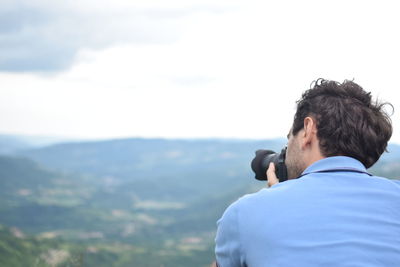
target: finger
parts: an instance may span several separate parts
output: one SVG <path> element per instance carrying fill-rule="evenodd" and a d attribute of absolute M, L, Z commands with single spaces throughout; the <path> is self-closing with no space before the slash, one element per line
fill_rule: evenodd
<path fill-rule="evenodd" d="M 275 173 L 275 167 L 274 163 L 271 162 L 269 166 L 269 167 L 266 172 L 267 176 L 268 183 L 267 181 L 268 188 L 275 184 L 279 183 L 279 181 Z"/>

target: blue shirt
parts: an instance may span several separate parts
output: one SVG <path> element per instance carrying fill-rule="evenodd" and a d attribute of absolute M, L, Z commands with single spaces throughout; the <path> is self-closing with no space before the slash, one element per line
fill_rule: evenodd
<path fill-rule="evenodd" d="M 309 166 L 303 173 L 302 177 L 277 184 L 253 194 L 246 195 L 229 206 L 218 223 L 215 252 L 217 261 L 220 267 L 235 267 L 239 266 L 258 267 L 272 267 L 347 266 L 351 267 L 386 266 L 400 266 L 400 183 L 394 180 L 368 175 L 362 163 L 350 157 L 338 156 L 322 159 Z M 359 171 L 319 172 L 327 169 L 351 169 Z"/>

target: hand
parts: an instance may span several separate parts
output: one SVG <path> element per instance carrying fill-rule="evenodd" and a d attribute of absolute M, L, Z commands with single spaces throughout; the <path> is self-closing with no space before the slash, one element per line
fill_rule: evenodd
<path fill-rule="evenodd" d="M 275 167 L 274 163 L 270 162 L 269 168 L 268 168 L 266 172 L 267 176 L 267 181 L 268 179 L 267 186 L 270 187 L 278 183 L 279 183 L 279 181 L 275 173 Z"/>

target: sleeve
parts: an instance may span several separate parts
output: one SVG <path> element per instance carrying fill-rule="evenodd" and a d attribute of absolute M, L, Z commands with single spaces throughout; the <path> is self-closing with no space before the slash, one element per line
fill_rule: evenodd
<path fill-rule="evenodd" d="M 229 206 L 217 223 L 217 232 L 215 240 L 216 246 L 215 248 L 216 260 L 218 264 L 218 267 L 240 267 L 245 266 L 244 262 L 244 258 L 241 249 L 241 245 L 238 224 L 238 212 L 236 203 Z"/>

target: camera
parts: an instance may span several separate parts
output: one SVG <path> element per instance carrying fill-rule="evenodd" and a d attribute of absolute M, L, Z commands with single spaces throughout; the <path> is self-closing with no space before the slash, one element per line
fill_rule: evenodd
<path fill-rule="evenodd" d="M 287 174 L 287 168 L 285 162 L 286 152 L 287 148 L 285 146 L 279 154 L 271 150 L 264 150 L 260 149 L 255 152 L 256 156 L 251 163 L 251 167 L 255 174 L 255 178 L 258 180 L 267 180 L 266 172 L 269 166 L 270 162 L 273 162 L 275 166 L 275 171 L 276 175 L 280 182 L 286 181 L 288 179 Z"/>

